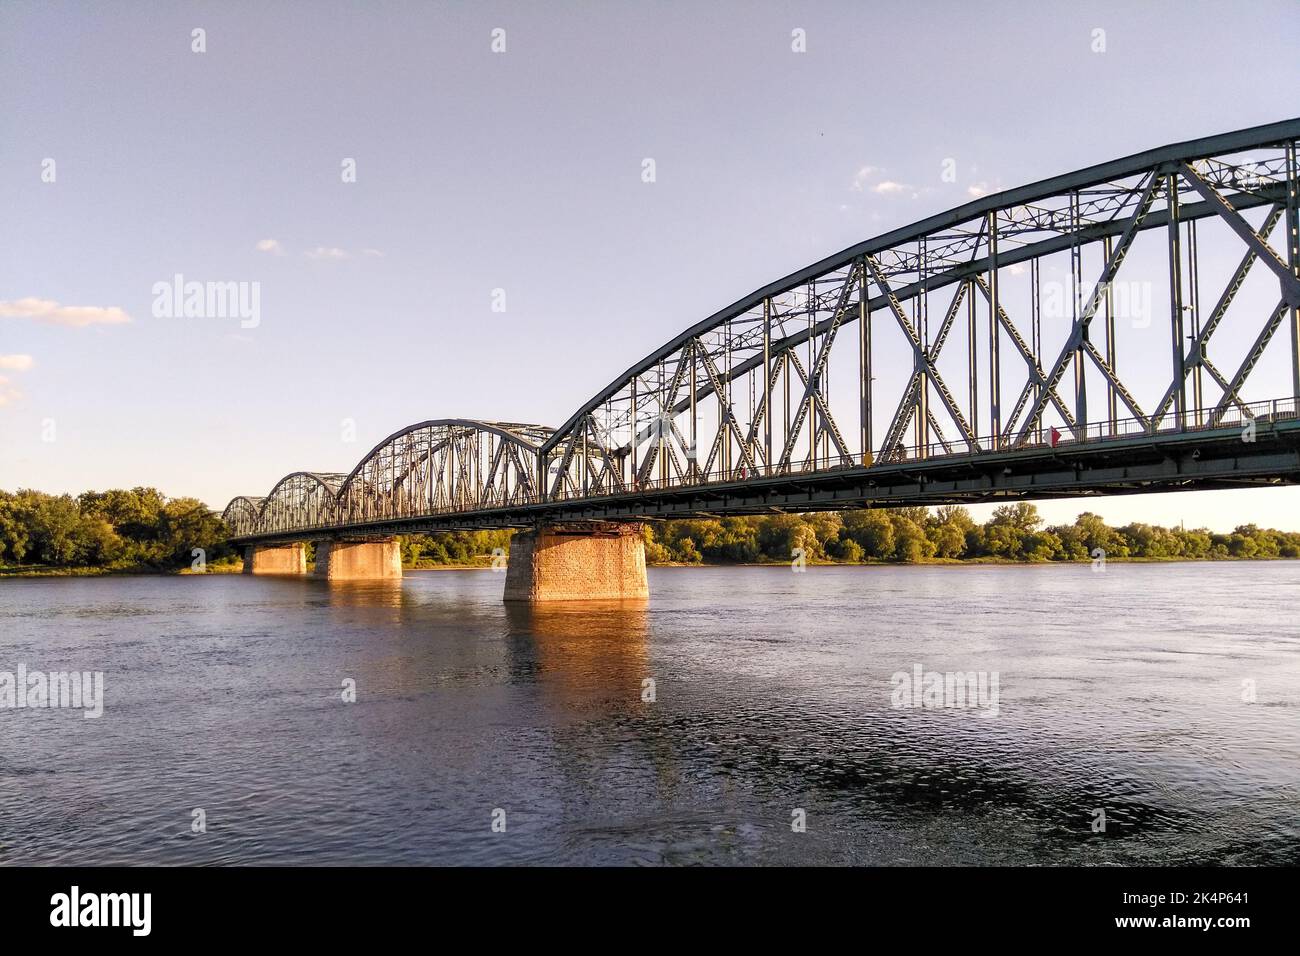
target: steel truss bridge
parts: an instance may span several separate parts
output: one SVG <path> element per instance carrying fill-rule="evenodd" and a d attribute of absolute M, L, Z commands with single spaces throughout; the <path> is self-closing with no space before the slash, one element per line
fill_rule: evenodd
<path fill-rule="evenodd" d="M 536 525 L 549 521 L 646 519 L 1277 485 L 1300 481 L 1300 118 L 1160 148 L 986 197 L 851 247 L 762 288 L 693 326 L 618 376 L 557 428 L 453 418 L 424 421 L 385 437 L 349 473 L 293 472 L 262 497 L 236 497 L 223 512 L 234 539 L 246 543 Z"/>

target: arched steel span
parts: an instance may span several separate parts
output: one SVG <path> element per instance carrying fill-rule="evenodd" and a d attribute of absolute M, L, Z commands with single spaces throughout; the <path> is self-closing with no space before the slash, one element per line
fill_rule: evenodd
<path fill-rule="evenodd" d="M 601 517 L 826 507 L 869 501 L 965 501 L 1297 480 L 1294 422 L 1300 391 L 1300 118 L 1148 151 L 984 198 L 844 250 L 748 295 L 692 327 L 626 370 L 557 429 L 456 420 L 425 422 L 389 435 L 334 490 L 334 525 L 406 528 L 419 516 L 467 514 L 460 526 L 521 523 L 541 515 Z M 1213 476 L 1205 461 L 1189 469 L 1169 450 L 1188 435 L 1209 449 L 1199 436 L 1261 418 L 1286 421 L 1284 454 L 1243 467 L 1226 451 Z M 275 519 L 275 492 L 260 507 L 258 534 L 277 521 L 327 519 L 330 488 L 318 492 L 323 510 Z M 247 504 L 226 511 L 246 522 Z"/>
<path fill-rule="evenodd" d="M 238 496 L 229 502 L 222 514 L 222 520 L 233 537 L 237 538 L 254 533 L 257 529 L 258 521 L 264 499 L 259 497 Z"/>
<path fill-rule="evenodd" d="M 1024 446 L 1056 428 L 1073 439 L 1134 429 L 1149 432 L 1197 421 L 1219 421 L 1231 407 L 1241 411 L 1246 380 L 1283 319 L 1290 327 L 1290 380 L 1267 396 L 1300 394 L 1296 308 L 1300 301 L 1296 248 L 1286 243 L 1286 220 L 1295 236 L 1297 119 L 1157 149 L 980 199 L 849 248 L 771 284 L 704 319 L 620 375 L 558 428 L 542 450 L 551 464 L 548 497 L 559 498 L 727 480 Z M 1235 373 L 1225 374 L 1208 356 L 1208 344 L 1256 262 L 1274 288 L 1265 305 L 1243 304 L 1237 311 L 1250 313 L 1239 336 L 1255 340 Z M 1235 263 L 1214 298 L 1200 302 L 1200 266 L 1206 242 L 1232 248 Z M 1165 324 L 1165 349 L 1119 355 L 1125 325 Z M 1125 363 L 1138 377 L 1157 357 L 1166 363 L 1164 386 L 1153 394 L 1120 372 Z M 1151 235 L 1162 262 L 1120 271 L 1143 233 Z M 1162 299 L 1164 315 L 1135 314 L 1133 298 Z M 584 444 L 598 439 L 618 453 L 592 458 L 581 453 Z M 885 395 L 877 382 L 901 366 L 895 392 Z M 848 386 L 835 391 L 827 380 L 841 367 Z M 1205 387 L 1217 394 L 1203 409 Z"/>
<path fill-rule="evenodd" d="M 346 476 L 334 473 L 294 472 L 278 481 L 263 501 L 258 521 L 259 530 L 267 532 L 289 531 L 297 528 L 327 525 L 336 519 L 336 504 L 338 492 Z"/>
<path fill-rule="evenodd" d="M 472 511 L 521 504 L 535 499 L 538 448 L 552 430 L 538 425 L 447 419 L 421 422 L 393 433 L 370 450 L 349 474 L 295 472 L 282 478 L 265 498 L 236 497 L 226 508 L 222 516 L 236 538 L 465 510 Z"/>
<path fill-rule="evenodd" d="M 551 429 L 544 426 L 514 423 L 496 423 L 459 419 L 428 420 L 393 433 L 373 448 L 344 481 L 338 493 L 338 518 L 345 524 L 412 517 L 416 515 L 479 510 L 521 504 L 535 500 L 537 455 L 540 444 L 550 437 Z"/>

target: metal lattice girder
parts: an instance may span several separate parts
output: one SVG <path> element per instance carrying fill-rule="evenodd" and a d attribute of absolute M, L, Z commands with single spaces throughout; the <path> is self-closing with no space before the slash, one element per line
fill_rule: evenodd
<path fill-rule="evenodd" d="M 346 476 L 332 473 L 295 472 L 281 479 L 263 501 L 257 522 L 258 531 L 279 532 L 305 527 L 314 527 L 332 523 L 336 518 L 335 502 L 338 490 Z"/>
<path fill-rule="evenodd" d="M 235 498 L 222 515 L 236 538 L 303 530 L 315 530 L 385 519 L 395 519 L 445 511 L 472 510 L 515 505 L 537 499 L 536 472 L 539 446 L 552 432 L 541 426 L 453 419 L 422 422 L 396 432 L 375 446 L 349 474 L 295 472 L 280 480 L 264 499 Z"/>
<path fill-rule="evenodd" d="M 337 521 L 343 524 L 408 516 L 414 514 L 502 507 L 536 499 L 536 458 L 540 444 L 551 432 L 542 426 L 455 419 L 425 421 L 394 433 L 374 447 L 342 482 L 337 493 Z"/>
<path fill-rule="evenodd" d="M 240 538 L 257 532 L 261 508 L 264 499 L 259 497 L 237 496 L 225 508 L 221 518 L 233 538 Z"/>
<path fill-rule="evenodd" d="M 1217 425 L 1282 394 L 1300 397 L 1300 185 L 1296 159 L 1300 120 L 1290 120 L 1149 151 L 989 196 L 855 245 L 758 290 L 687 329 L 619 375 L 557 429 L 456 420 L 420 423 L 385 439 L 347 477 L 294 473 L 264 499 L 234 499 L 225 512 L 233 534 L 246 537 L 313 522 L 348 524 L 546 506 L 572 514 L 597 499 L 633 499 L 764 480 L 816 480 L 851 469 L 896 468 L 900 460 L 1030 453 L 1058 423 L 1075 443 Z M 1170 307 L 1162 347 L 1119 348 L 1115 303 L 1117 282 L 1167 289 Z M 1069 260 L 1070 307 L 1059 315 L 1044 313 L 1042 277 L 1058 255 Z M 1208 312 L 1201 313 L 1202 259 L 1226 278 Z M 1258 296 L 1247 277 L 1257 261 L 1278 281 L 1281 295 Z M 1277 374 L 1276 356 L 1285 337 L 1290 382 L 1279 388 L 1260 380 Z M 1163 239 L 1158 261 L 1133 249 L 1148 232 Z M 1086 403 L 1089 378 L 1106 392 L 1100 417 Z M 966 389 L 953 389 L 955 366 L 967 376 Z M 1020 359 L 1002 363 L 1003 339 Z M 876 379 L 895 376 L 888 395 Z M 1224 354 L 1240 360 L 1229 376 Z M 1274 246 L 1280 223 L 1287 241 Z M 960 351 L 959 367 L 945 356 Z M 1073 388 L 1061 388 L 1072 369 Z"/>

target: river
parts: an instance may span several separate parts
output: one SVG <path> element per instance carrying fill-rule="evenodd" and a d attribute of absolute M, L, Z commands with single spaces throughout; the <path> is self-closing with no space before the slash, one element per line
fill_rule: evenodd
<path fill-rule="evenodd" d="M 0 708 L 0 863 L 17 864 L 1192 864 L 1300 864 L 1300 562 L 1125 564 L 1111 562 L 1102 573 L 1076 566 L 651 568 L 649 605 L 505 607 L 502 575 L 488 570 L 411 572 L 398 584 L 339 586 L 311 580 L 222 575 L 20 579 L 0 582 L 0 670 L 103 672 L 102 716 L 40 707 Z M 958 707 L 910 692 L 916 672 L 978 672 L 985 694 Z"/>

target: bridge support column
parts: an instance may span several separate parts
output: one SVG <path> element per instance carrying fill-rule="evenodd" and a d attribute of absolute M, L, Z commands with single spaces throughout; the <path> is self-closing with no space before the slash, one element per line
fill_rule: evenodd
<path fill-rule="evenodd" d="M 250 545 L 245 547 L 243 573 L 269 575 L 301 575 L 306 573 L 306 545 L 300 541 L 285 545 Z"/>
<path fill-rule="evenodd" d="M 516 533 L 511 540 L 504 594 L 505 602 L 583 601 L 645 599 L 649 596 L 641 523 L 591 522 L 570 522 L 540 526 L 535 529 Z"/>
<path fill-rule="evenodd" d="M 355 581 L 400 579 L 402 575 L 400 544 L 395 537 L 387 540 L 353 541 L 323 540 L 316 543 L 315 576 L 326 580 Z"/>

